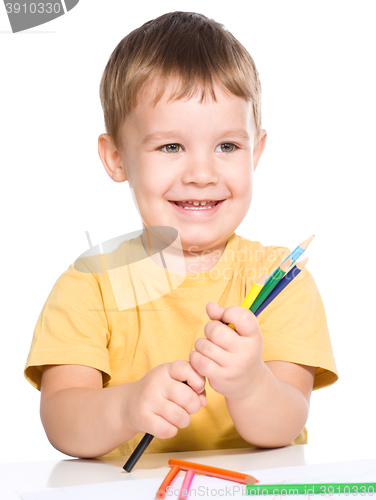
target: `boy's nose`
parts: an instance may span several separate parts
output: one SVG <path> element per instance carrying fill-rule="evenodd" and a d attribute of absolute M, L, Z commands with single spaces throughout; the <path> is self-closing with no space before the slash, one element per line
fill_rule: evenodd
<path fill-rule="evenodd" d="M 212 159 L 195 156 L 195 158 L 191 158 L 187 163 L 183 172 L 182 178 L 182 182 L 189 184 L 195 184 L 199 186 L 204 186 L 210 184 L 216 185 L 219 180 L 219 174 L 214 162 Z"/>

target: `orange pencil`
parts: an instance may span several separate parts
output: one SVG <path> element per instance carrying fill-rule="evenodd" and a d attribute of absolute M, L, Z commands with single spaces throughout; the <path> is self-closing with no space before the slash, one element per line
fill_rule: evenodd
<path fill-rule="evenodd" d="M 164 499 L 166 496 L 166 490 L 168 486 L 169 486 L 180 471 L 180 467 L 178 465 L 174 465 L 170 471 L 169 471 L 158 490 L 156 496 L 157 499 Z"/>
<path fill-rule="evenodd" d="M 183 470 L 192 470 L 196 473 L 200 473 L 209 476 L 211 476 L 236 482 L 243 484 L 255 484 L 259 482 L 257 479 L 252 476 L 241 473 L 223 469 L 201 464 L 193 463 L 176 459 L 170 459 L 168 463 L 171 466 L 179 466 Z"/>

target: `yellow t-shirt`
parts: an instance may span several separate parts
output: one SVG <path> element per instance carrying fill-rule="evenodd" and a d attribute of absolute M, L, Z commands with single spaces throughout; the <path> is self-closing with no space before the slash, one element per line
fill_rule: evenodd
<path fill-rule="evenodd" d="M 157 365 L 179 359 L 188 359 L 197 338 L 204 336 L 204 326 L 209 320 L 204 306 L 211 301 L 226 307 L 240 304 L 254 283 L 265 271 L 270 273 L 287 257 L 289 250 L 283 247 L 264 247 L 259 243 L 244 239 L 234 233 L 228 240 L 225 250 L 215 266 L 209 271 L 184 276 L 170 272 L 169 277 L 174 289 L 163 296 L 154 295 L 145 289 L 143 299 L 133 307 L 124 305 L 125 298 L 140 295 L 140 286 L 134 288 L 136 270 L 130 266 L 125 266 L 126 273 L 116 275 L 116 270 L 89 273 L 90 261 L 85 273 L 76 269 L 73 264 L 58 278 L 42 310 L 36 326 L 25 370 L 25 376 L 32 385 L 39 389 L 43 364 L 75 364 L 93 367 L 103 372 L 103 387 L 137 381 Z M 338 378 L 321 297 L 310 273 L 305 268 L 258 316 L 259 326 L 264 340 L 263 361 L 280 360 L 316 367 L 314 390 L 334 383 Z M 192 416 L 191 424 L 171 439 L 154 439 L 147 449 L 147 453 L 252 447 L 235 430 L 223 396 L 215 392 L 207 382 L 206 387 L 208 405 Z M 128 255 L 128 264 L 147 256 L 139 237 L 122 243 L 105 262 L 124 264 Z M 139 434 L 107 455 L 130 455 L 143 435 Z M 149 258 L 147 262 L 149 274 L 157 276 L 154 288 L 163 281 L 166 272 Z M 305 427 L 292 444 L 306 443 Z M 127 293 L 118 284 L 126 284 Z"/>

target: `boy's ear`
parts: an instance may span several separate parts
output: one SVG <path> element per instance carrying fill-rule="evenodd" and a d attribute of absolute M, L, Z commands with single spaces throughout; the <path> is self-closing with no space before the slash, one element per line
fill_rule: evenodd
<path fill-rule="evenodd" d="M 262 129 L 260 133 L 258 141 L 254 147 L 253 154 L 253 161 L 254 169 L 255 171 L 259 161 L 259 160 L 263 151 L 264 150 L 267 137 L 267 133 L 266 130 Z"/>
<path fill-rule="evenodd" d="M 120 154 L 116 148 L 110 135 L 106 134 L 101 134 L 98 139 L 98 153 L 108 175 L 116 182 L 122 182 L 127 180 L 127 178 L 122 158 Z"/>

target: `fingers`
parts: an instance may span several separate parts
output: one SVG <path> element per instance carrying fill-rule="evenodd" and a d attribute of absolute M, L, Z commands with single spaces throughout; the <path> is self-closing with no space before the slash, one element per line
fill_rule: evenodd
<path fill-rule="evenodd" d="M 209 381 L 216 378 L 220 372 L 221 366 L 211 359 L 197 351 L 192 351 L 189 356 L 191 365 L 194 367 L 197 372 L 206 377 Z"/>
<path fill-rule="evenodd" d="M 178 429 L 187 427 L 191 421 L 191 414 L 197 413 L 201 408 L 207 404 L 205 390 L 205 378 L 198 374 L 186 360 L 181 360 L 171 363 L 167 363 L 156 367 L 132 386 L 133 397 L 129 397 L 132 403 L 126 405 L 126 415 L 132 426 L 140 432 L 146 432 L 161 438 L 167 438 L 175 436 Z M 187 384 L 182 382 L 187 380 Z"/>
<path fill-rule="evenodd" d="M 207 406 L 207 404 L 206 391 L 202 392 L 204 393 L 199 394 L 199 398 L 201 405 L 201 407 L 203 407 Z"/>
<path fill-rule="evenodd" d="M 239 306 L 232 306 L 225 309 L 217 304 L 213 303 L 208 303 L 206 307 L 208 316 L 213 320 L 217 320 L 229 324 L 233 324 L 237 333 L 242 336 L 250 337 L 258 332 L 258 322 L 256 317 L 249 309 Z"/>
<path fill-rule="evenodd" d="M 183 360 L 179 360 L 167 365 L 172 382 L 164 387 L 164 399 L 159 407 L 155 412 L 158 416 L 164 419 L 167 424 L 160 425 L 157 431 L 156 437 L 166 438 L 175 436 L 179 428 L 183 428 L 188 427 L 191 421 L 191 415 L 197 413 L 201 408 L 207 404 L 205 390 L 205 378 L 194 370 L 188 361 Z M 181 382 L 187 382 L 186 384 Z"/>
<path fill-rule="evenodd" d="M 188 427 L 191 421 L 190 415 L 180 406 L 170 401 L 164 401 L 162 405 L 157 409 L 155 411 L 155 416 L 152 422 L 150 433 L 157 437 L 165 439 L 175 436 L 179 428 L 184 428 Z"/>
<path fill-rule="evenodd" d="M 190 353 L 190 362 L 193 368 L 202 376 L 207 378 L 212 388 L 223 395 L 229 393 L 238 386 L 242 389 L 244 380 L 248 383 L 250 367 L 262 356 L 262 337 L 256 317 L 248 309 L 237 306 L 233 306 L 226 309 L 214 303 L 207 303 L 207 314 L 211 320 L 206 325 L 204 331 L 206 337 L 197 339 L 194 346 L 195 350 Z M 235 330 L 226 325 L 229 323 L 234 324 Z"/>
<path fill-rule="evenodd" d="M 188 395 L 180 392 L 175 398 L 174 401 L 165 400 L 155 411 L 155 413 L 149 432 L 156 437 L 163 439 L 174 437 L 180 428 L 185 428 L 189 426 L 191 421 L 191 414 L 197 413 L 201 407 L 207 405 L 206 397 L 204 393 L 198 396 L 194 394 L 194 400 L 191 396 L 193 392 L 189 387 L 185 387 L 189 391 Z"/>
<path fill-rule="evenodd" d="M 178 360 L 169 364 L 168 367 L 169 374 L 171 378 L 177 381 L 183 382 L 187 382 L 187 384 L 196 394 L 200 394 L 204 391 L 205 387 L 205 378 L 198 373 L 194 370 L 189 362 L 184 360 Z"/>
<path fill-rule="evenodd" d="M 223 312 L 224 312 L 225 308 L 215 303 L 211 302 L 209 302 L 206 306 L 206 311 L 211 320 L 221 320 Z"/>
<path fill-rule="evenodd" d="M 228 352 L 231 352 L 231 343 L 228 336 L 226 331 L 223 333 L 223 337 L 217 340 L 218 344 L 216 342 L 216 340 L 212 339 L 209 332 L 207 339 L 203 337 L 196 340 L 194 347 L 195 351 L 212 360 L 217 364 L 223 367 L 227 364 Z M 218 332 L 214 336 L 215 339 L 222 332 L 219 328 L 215 330 Z M 236 332 L 233 332 L 234 335 L 237 335 Z"/>
<path fill-rule="evenodd" d="M 174 403 L 183 409 L 186 413 L 191 414 L 197 413 L 201 407 L 201 403 L 199 397 L 196 392 L 192 390 L 189 386 L 177 381 L 172 381 L 164 390 L 163 395 L 165 399 Z"/>
<path fill-rule="evenodd" d="M 158 415 L 154 415 L 152 420 L 148 423 L 147 432 L 160 439 L 168 439 L 173 437 L 178 433 L 179 427 L 171 424 L 168 419 Z"/>
<path fill-rule="evenodd" d="M 220 350 L 224 350 L 230 352 L 236 350 L 235 346 L 239 339 L 239 334 L 220 321 L 214 320 L 205 325 L 204 331 L 206 338 L 201 338 L 204 340 L 208 340 L 214 346 L 210 347 L 209 344 L 205 346 L 201 339 L 196 340 L 195 348 L 204 354 L 209 356 L 214 355 L 217 362 L 222 365 L 220 354 Z M 220 349 L 214 349 L 216 347 Z"/>

